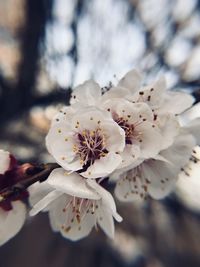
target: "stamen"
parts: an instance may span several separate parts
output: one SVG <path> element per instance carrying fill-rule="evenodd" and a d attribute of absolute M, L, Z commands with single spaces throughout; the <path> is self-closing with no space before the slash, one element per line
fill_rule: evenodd
<path fill-rule="evenodd" d="M 106 138 L 103 134 L 101 128 L 98 127 L 96 130 L 88 130 L 86 129 L 81 132 L 77 133 L 78 145 L 74 145 L 73 151 L 80 157 L 80 161 L 84 168 L 86 167 L 85 171 L 88 167 L 94 163 L 96 159 L 100 159 L 101 157 L 105 157 L 108 152 L 106 149 L 106 145 L 105 138 Z"/>

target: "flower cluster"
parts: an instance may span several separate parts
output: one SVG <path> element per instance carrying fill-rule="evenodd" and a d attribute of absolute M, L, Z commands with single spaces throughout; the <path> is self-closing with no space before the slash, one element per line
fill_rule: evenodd
<path fill-rule="evenodd" d="M 116 184 L 114 192 L 116 197 L 122 201 L 133 201 L 146 199 L 148 195 L 156 199 L 164 198 L 173 189 L 179 174 L 189 160 L 194 146 L 199 143 L 200 132 L 200 119 L 186 116 L 194 102 L 193 96 L 184 92 L 170 91 L 166 89 L 166 83 L 163 77 L 151 84 L 143 86 L 141 75 L 133 69 L 125 75 L 116 86 L 104 89 L 92 80 L 87 81 L 74 89 L 70 101 L 70 105 L 63 107 L 53 119 L 46 140 L 47 149 L 61 167 L 54 170 L 46 181 L 41 184 L 37 183 L 30 188 L 32 206 L 31 215 L 35 215 L 40 211 L 48 211 L 52 227 L 55 231 L 59 231 L 63 236 L 72 240 L 77 240 L 88 235 L 94 226 L 100 226 L 108 236 L 114 237 L 114 217 L 119 223 L 122 219 L 116 210 L 115 202 L 112 196 L 106 189 L 109 181 Z"/>
<path fill-rule="evenodd" d="M 26 199 L 28 196 L 28 191 L 24 191 L 14 196 L 4 200 L 4 198 L 0 195 L 0 246 L 6 242 L 18 233 L 22 227 L 25 221 L 26 217 L 26 207 L 22 200 Z M 23 168 L 19 167 L 16 160 L 13 155 L 6 151 L 0 149 L 0 190 L 4 189 L 15 184 L 20 181 L 23 174 Z"/>

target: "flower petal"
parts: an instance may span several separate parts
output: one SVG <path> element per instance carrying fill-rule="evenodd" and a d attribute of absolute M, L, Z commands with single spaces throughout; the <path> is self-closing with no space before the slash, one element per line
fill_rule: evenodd
<path fill-rule="evenodd" d="M 162 112 L 169 112 L 175 114 L 179 114 L 191 107 L 194 102 L 194 98 L 192 95 L 182 92 L 177 92 L 167 91 L 167 93 L 164 100 L 165 100 L 161 109 Z"/>
<path fill-rule="evenodd" d="M 49 185 L 58 190 L 69 195 L 78 197 L 82 198 L 93 199 L 99 199 L 99 195 L 93 190 L 88 187 L 86 182 L 84 178 L 79 175 L 80 174 L 74 173 L 68 174 L 65 170 L 61 168 L 57 168 L 52 171 L 50 175 L 46 181 Z"/>
<path fill-rule="evenodd" d="M 153 157 L 159 153 L 162 147 L 163 140 L 159 130 L 157 127 L 152 127 L 154 126 L 153 124 L 146 121 L 137 126 L 136 130 L 140 133 L 141 133 L 140 142 L 141 158 L 149 158 Z"/>
<path fill-rule="evenodd" d="M 0 208 L 0 245 L 2 245 L 17 234 L 21 229 L 25 221 L 26 217 L 26 206 L 20 201 L 13 201 L 12 204 L 13 209 L 9 211 L 4 211 L 4 210 Z"/>
<path fill-rule="evenodd" d="M 81 175 L 87 178 L 97 178 L 104 177 L 108 175 L 114 171 L 120 164 L 122 161 L 122 159 L 120 155 L 113 152 L 109 152 L 105 157 L 101 157 L 100 159 L 95 160 L 94 164 L 93 164 L 87 168 L 87 171 L 81 173 Z"/>
<path fill-rule="evenodd" d="M 124 150 L 120 155 L 122 158 L 122 162 L 119 166 L 118 169 L 124 168 L 127 167 L 137 161 L 140 155 L 140 149 L 138 145 L 134 145 L 135 144 L 131 145 L 126 145 L 125 149 Z"/>
<path fill-rule="evenodd" d="M 89 80 L 78 86 L 73 90 L 72 95 L 70 102 L 70 104 L 79 103 L 81 103 L 85 105 L 86 106 L 90 106 L 95 105 L 100 98 L 101 96 L 101 89 L 99 85 L 95 82 L 93 80 Z"/>
<path fill-rule="evenodd" d="M 106 208 L 103 208 L 99 209 L 97 216 L 98 223 L 99 225 L 105 233 L 106 235 L 112 239 L 114 238 L 114 224 L 113 217 L 109 210 L 106 209 Z"/>
<path fill-rule="evenodd" d="M 141 175 L 140 178 L 134 170 L 133 171 L 127 172 L 122 174 L 119 180 L 117 181 L 115 189 L 115 193 L 116 197 L 121 201 L 126 202 L 138 201 L 137 202 L 143 201 L 146 195 L 145 187 L 142 180 Z"/>
<path fill-rule="evenodd" d="M 148 191 L 151 196 L 156 199 L 163 198 L 172 191 L 178 178 L 178 175 L 181 169 L 188 161 L 192 152 L 192 150 L 195 144 L 194 138 L 190 135 L 180 135 L 171 147 L 163 151 L 162 151 L 161 155 L 165 158 L 171 163 L 155 160 L 148 160 L 142 164 L 142 176 L 150 181 L 150 183 L 148 186 Z"/>
<path fill-rule="evenodd" d="M 144 102 L 148 104 L 152 109 L 156 109 L 160 107 L 163 103 L 163 96 L 165 92 L 166 88 L 166 81 L 164 77 L 162 76 L 154 83 L 146 86 L 141 89 L 133 95 L 130 99 L 131 100 L 135 102 Z"/>
<path fill-rule="evenodd" d="M 117 213 L 116 208 L 115 202 L 111 194 L 97 183 L 96 180 L 92 179 L 88 179 L 87 182 L 89 185 L 91 187 L 100 195 L 102 200 L 102 204 L 105 208 L 106 209 L 111 212 L 112 216 L 116 219 L 116 221 L 120 222 L 122 221 L 122 217 Z"/>
<path fill-rule="evenodd" d="M 10 162 L 10 153 L 8 151 L 0 150 L 0 174 L 4 174 L 9 168 Z"/>
<path fill-rule="evenodd" d="M 101 128 L 103 129 L 103 133 L 106 137 L 106 148 L 108 151 L 119 152 L 123 151 L 123 150 L 125 146 L 125 134 L 124 130 L 115 122 L 113 121 L 109 122 L 105 122 L 101 123 Z"/>
<path fill-rule="evenodd" d="M 118 87 L 119 86 L 124 87 L 129 89 L 132 93 L 136 92 L 140 88 L 141 84 L 142 76 L 139 72 L 134 69 L 130 71 L 119 81 Z"/>
<path fill-rule="evenodd" d="M 100 127 L 101 124 L 99 123 L 106 121 L 111 122 L 113 121 L 111 115 L 107 112 L 104 111 L 97 108 L 83 108 L 85 109 L 80 109 L 78 113 L 73 117 L 71 124 L 71 129 L 76 132 L 78 132 L 86 129 L 89 130 L 95 130 L 95 129 Z"/>
<path fill-rule="evenodd" d="M 163 150 L 171 146 L 174 141 L 175 137 L 179 134 L 180 128 L 180 126 L 177 119 L 174 116 L 174 115 L 167 113 L 168 114 L 159 115 L 157 118 L 156 125 L 160 128 L 162 136 L 162 141 L 163 139 L 161 150 Z"/>
<path fill-rule="evenodd" d="M 45 209 L 48 205 L 58 198 L 63 194 L 61 191 L 54 190 L 47 194 L 47 195 L 34 205 L 30 212 L 30 216 L 33 216 L 37 214 L 41 211 Z"/>
<path fill-rule="evenodd" d="M 66 204 L 69 200 L 69 199 L 66 194 L 64 194 L 56 200 L 50 210 L 49 214 L 51 225 L 52 226 L 54 231 L 60 231 L 63 237 L 75 241 L 79 240 L 87 236 L 91 231 L 95 223 L 95 216 L 94 216 L 90 213 L 86 213 L 84 217 L 81 221 L 75 220 L 77 219 L 71 220 L 71 218 L 73 218 L 72 214 L 72 210 L 67 210 L 67 212 L 63 212 L 64 207 L 65 208 Z"/>
<path fill-rule="evenodd" d="M 76 109 L 71 106 L 66 106 L 61 109 L 60 110 L 54 117 L 52 120 L 51 126 L 55 125 L 56 124 L 61 122 L 66 124 L 70 125 L 71 119 L 74 114 L 75 114 L 76 110 Z"/>
<path fill-rule="evenodd" d="M 195 119 L 190 122 L 184 127 L 183 128 L 188 132 L 193 135 L 196 140 L 196 143 L 199 144 L 200 144 L 200 118 L 196 118 L 198 119 Z"/>
<path fill-rule="evenodd" d="M 76 154 L 73 149 L 75 141 L 74 140 L 74 133 L 69 131 L 69 130 L 68 126 L 63 123 L 59 123 L 50 128 L 49 132 L 46 138 L 46 143 L 49 153 L 52 154 L 55 159 L 63 168 L 75 171 L 80 169 L 83 167 L 82 166 L 79 160 L 74 160 Z"/>
<path fill-rule="evenodd" d="M 130 91 L 128 89 L 121 87 L 116 86 L 118 87 L 113 87 L 109 90 L 103 95 L 102 94 L 101 100 L 101 104 L 103 104 L 108 100 L 112 100 L 116 98 L 118 98 L 123 99 L 125 96 L 130 94 Z"/>
<path fill-rule="evenodd" d="M 178 177 L 178 173 L 176 171 L 171 165 L 166 163 L 162 161 L 160 162 L 156 160 L 154 161 L 151 160 L 146 163 L 142 164 L 141 178 L 142 177 L 147 180 L 150 181 L 148 185 L 148 191 L 149 195 L 153 197 L 155 199 L 160 199 L 164 197 L 170 193 L 174 187 L 176 182 L 177 182 Z"/>
<path fill-rule="evenodd" d="M 48 185 L 45 180 L 44 182 L 37 182 L 32 185 L 28 188 L 29 194 L 29 202 L 31 206 L 33 206 L 42 199 L 49 193 L 52 191 L 52 186 Z"/>
<path fill-rule="evenodd" d="M 179 119 L 182 126 L 188 125 L 187 124 L 187 123 L 195 119 L 200 118 L 200 103 L 195 104 L 193 107 L 192 107 L 186 111 L 184 113 L 180 114 Z"/>

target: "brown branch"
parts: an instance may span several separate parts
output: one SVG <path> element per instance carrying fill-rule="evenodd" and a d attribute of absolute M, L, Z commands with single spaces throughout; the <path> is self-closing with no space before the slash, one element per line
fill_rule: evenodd
<path fill-rule="evenodd" d="M 50 174 L 54 169 L 59 167 L 60 166 L 56 163 L 48 163 L 46 164 L 42 164 L 38 166 L 35 166 L 31 165 L 25 170 L 24 175 L 21 181 L 16 183 L 16 184 L 6 188 L 0 190 L 0 202 L 16 196 L 20 193 L 26 190 L 28 187 L 36 182 L 42 182 L 46 180 Z"/>

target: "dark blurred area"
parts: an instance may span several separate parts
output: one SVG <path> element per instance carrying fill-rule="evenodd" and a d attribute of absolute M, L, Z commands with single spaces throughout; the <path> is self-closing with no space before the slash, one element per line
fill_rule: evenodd
<path fill-rule="evenodd" d="M 134 67 L 141 69 L 146 79 L 154 79 L 161 74 L 165 74 L 169 88 L 190 91 L 195 96 L 197 103 L 200 98 L 200 1 L 194 0 L 51 0 L 0 0 L 0 148 L 9 150 L 22 162 L 47 162 L 52 160 L 45 150 L 44 140 L 52 117 L 61 105 L 68 103 L 71 88 L 89 78 L 94 78 L 104 86 L 111 81 L 116 82 L 125 72 Z M 95 231 L 87 238 L 79 242 L 74 243 L 64 239 L 58 234 L 53 233 L 50 228 L 47 214 L 41 214 L 33 219 L 29 219 L 23 229 L 16 237 L 0 248 L 0 267 L 44 267 L 85 266 L 106 267 L 112 266 L 119 267 L 127 266 L 136 267 L 200 267 L 200 198 L 195 207 L 186 204 L 188 196 L 174 193 L 162 201 L 149 200 L 143 205 L 117 203 L 120 214 L 124 217 L 124 221 L 116 226 L 116 235 L 115 240 L 108 240 L 101 231 Z"/>

